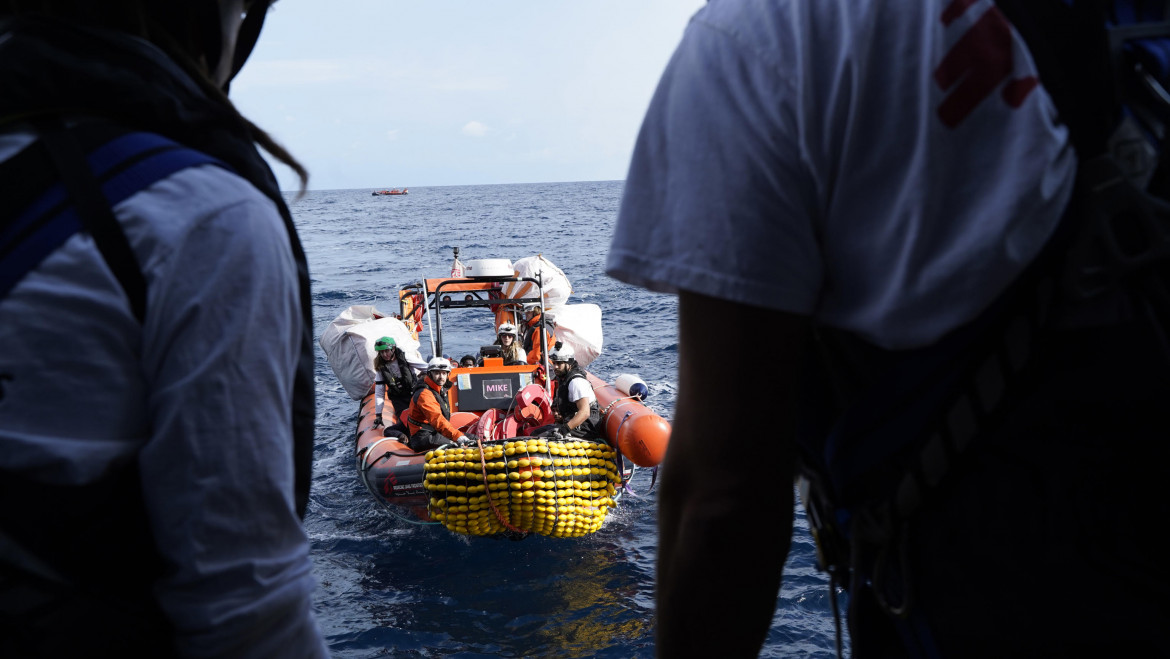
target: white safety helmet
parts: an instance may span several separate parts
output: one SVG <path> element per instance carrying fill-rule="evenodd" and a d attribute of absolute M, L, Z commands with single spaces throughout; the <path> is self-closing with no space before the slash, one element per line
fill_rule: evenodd
<path fill-rule="evenodd" d="M 554 362 L 567 362 L 575 359 L 575 352 L 571 345 L 564 343 L 558 343 L 549 354 L 550 360 Z"/>
<path fill-rule="evenodd" d="M 531 302 L 523 304 L 523 312 L 526 314 L 536 311 L 540 311 L 540 304 L 536 302 Z"/>
<path fill-rule="evenodd" d="M 427 372 L 434 371 L 450 372 L 451 368 L 450 361 L 442 357 L 433 357 L 428 361 L 427 368 Z"/>
<path fill-rule="evenodd" d="M 515 325 L 509 322 L 505 322 L 499 326 L 497 334 L 500 335 L 507 334 L 511 335 L 515 338 L 519 336 Z"/>

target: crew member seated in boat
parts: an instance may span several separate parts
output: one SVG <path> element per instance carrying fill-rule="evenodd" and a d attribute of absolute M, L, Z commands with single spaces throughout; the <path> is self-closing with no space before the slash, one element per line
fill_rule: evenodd
<path fill-rule="evenodd" d="M 554 319 L 551 313 L 542 313 L 538 303 L 529 303 L 524 305 L 526 323 L 523 347 L 527 354 L 527 363 L 531 365 L 542 364 L 542 343 L 544 350 L 551 350 L 556 342 L 552 329 L 555 325 Z"/>
<path fill-rule="evenodd" d="M 449 444 L 465 442 L 469 439 L 450 423 L 451 412 L 448 394 L 451 384 L 448 380 L 451 368 L 449 360 L 441 357 L 434 357 L 428 363 L 426 376 L 416 384 L 410 405 L 405 414 L 410 449 L 421 452 Z"/>
<path fill-rule="evenodd" d="M 382 414 L 384 398 L 389 398 L 396 416 L 400 418 L 409 405 L 417 378 L 414 369 L 409 363 L 403 351 L 392 337 L 384 336 L 375 343 L 376 356 L 374 360 L 375 384 L 375 427 L 380 427 L 384 425 Z"/>
<path fill-rule="evenodd" d="M 525 365 L 527 363 L 527 353 L 519 346 L 519 335 L 516 325 L 507 322 L 500 325 L 498 329 L 496 344 L 501 346 L 501 357 L 503 358 L 505 366 L 520 365 Z"/>
<path fill-rule="evenodd" d="M 555 432 L 565 435 L 584 439 L 601 440 L 601 412 L 594 392 L 583 371 L 578 365 L 573 348 L 567 344 L 558 342 L 550 353 L 550 358 L 555 372 L 557 385 L 553 401 L 553 410 L 558 423 L 540 428 L 533 432 L 534 435 L 551 434 Z"/>

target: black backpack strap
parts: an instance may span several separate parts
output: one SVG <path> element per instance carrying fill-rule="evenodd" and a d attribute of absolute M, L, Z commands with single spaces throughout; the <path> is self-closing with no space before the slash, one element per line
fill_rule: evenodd
<path fill-rule="evenodd" d="M 146 299 L 146 283 L 139 264 L 127 239 L 108 202 L 95 179 L 77 139 L 70 133 L 59 117 L 40 117 L 33 122 L 79 214 L 85 227 L 94 239 L 96 246 L 127 295 L 134 314 L 141 324 L 145 319 Z"/>
<path fill-rule="evenodd" d="M 1114 58 L 1106 28 L 1112 0 L 996 0 L 997 6 L 1026 42 L 1044 87 L 1058 108 L 1063 122 L 1069 127 L 1070 137 L 1079 156 L 1089 158 L 1103 153 L 1121 114 L 1119 95 L 1101 92 L 1118 89 L 1118 63 Z"/>

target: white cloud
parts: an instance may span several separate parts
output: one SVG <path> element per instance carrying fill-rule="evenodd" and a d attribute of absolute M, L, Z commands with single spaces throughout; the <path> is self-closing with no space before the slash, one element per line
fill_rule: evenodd
<path fill-rule="evenodd" d="M 466 79 L 449 79 L 434 83 L 431 88 L 438 91 L 451 92 L 462 92 L 505 91 L 509 88 L 508 78 L 499 76 L 485 76 L 485 77 Z"/>
<path fill-rule="evenodd" d="M 464 125 L 462 129 L 463 134 L 474 137 L 484 137 L 489 131 L 487 126 L 478 121 L 471 121 Z"/>
<path fill-rule="evenodd" d="M 387 131 L 386 136 L 389 141 L 397 141 L 399 134 L 399 129 L 395 129 Z"/>

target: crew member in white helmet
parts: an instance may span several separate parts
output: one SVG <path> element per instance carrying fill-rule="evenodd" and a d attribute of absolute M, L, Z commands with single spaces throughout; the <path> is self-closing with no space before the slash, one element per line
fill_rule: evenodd
<path fill-rule="evenodd" d="M 595 394 L 585 374 L 576 361 L 574 349 L 566 343 L 558 342 L 550 353 L 550 357 L 556 377 L 556 389 L 553 402 L 553 408 L 557 423 L 537 429 L 534 434 L 550 434 L 554 432 L 569 436 L 586 439 L 599 439 L 601 432 L 601 415 Z"/>
<path fill-rule="evenodd" d="M 442 357 L 434 357 L 428 361 L 426 376 L 415 387 L 412 399 L 406 414 L 406 425 L 410 435 L 409 444 L 411 449 L 420 452 L 454 443 L 465 443 L 471 441 L 450 423 L 451 413 L 448 394 L 451 384 L 448 380 L 451 367 L 449 360 Z"/>
<path fill-rule="evenodd" d="M 525 350 L 520 347 L 518 330 L 515 324 L 505 322 L 499 326 L 496 343 L 501 346 L 501 356 L 506 366 L 515 365 L 523 365 L 527 363 L 527 354 Z"/>

